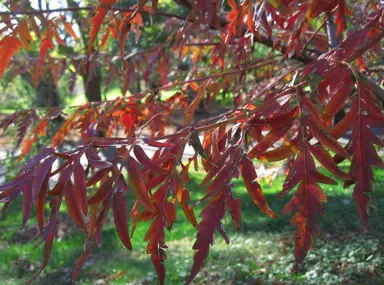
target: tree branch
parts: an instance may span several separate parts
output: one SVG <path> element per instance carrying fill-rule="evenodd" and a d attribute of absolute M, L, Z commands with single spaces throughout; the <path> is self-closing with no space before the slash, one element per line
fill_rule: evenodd
<path fill-rule="evenodd" d="M 96 8 L 93 6 L 88 6 L 84 7 L 77 7 L 59 8 L 55 9 L 37 10 L 20 11 L 16 14 L 21 15 L 32 15 L 47 14 L 64 12 L 68 12 L 89 11 L 93 10 Z M 145 10 L 141 10 L 140 13 L 155 15 L 178 19 L 182 20 L 186 20 L 186 18 L 180 15 L 164 12 L 157 11 L 153 12 L 150 12 Z M 129 12 L 133 12 L 137 9 L 125 8 L 121 8 L 113 7 L 109 10 L 114 11 Z M 0 16 L 13 15 L 13 12 L 0 12 Z"/>

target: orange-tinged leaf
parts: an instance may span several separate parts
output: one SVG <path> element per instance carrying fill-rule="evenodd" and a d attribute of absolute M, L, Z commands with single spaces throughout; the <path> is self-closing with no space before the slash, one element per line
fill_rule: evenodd
<path fill-rule="evenodd" d="M 258 143 L 248 154 L 248 155 L 251 159 L 259 156 L 269 148 L 273 146 L 273 144 L 277 142 L 279 140 L 289 131 L 292 126 L 292 121 L 288 121 L 288 123 L 278 128 L 273 128 L 266 136 L 261 139 Z"/>
<path fill-rule="evenodd" d="M 91 28 L 89 33 L 90 37 L 88 49 L 88 53 L 90 54 L 92 52 L 97 35 L 98 32 L 106 15 L 112 6 L 115 2 L 115 0 L 100 0 L 96 10 L 96 13 L 91 22 Z"/>
<path fill-rule="evenodd" d="M 282 145 L 270 151 L 264 153 L 258 156 L 257 157 L 258 160 L 270 162 L 275 162 L 283 160 L 288 158 L 292 156 L 297 152 L 298 148 L 298 142 L 296 141 L 289 141 L 287 142 L 286 142 Z"/>
<path fill-rule="evenodd" d="M 40 47 L 39 54 L 40 58 L 39 63 L 39 67 L 40 71 L 42 71 L 44 66 L 44 60 L 48 49 L 53 49 L 54 47 L 54 46 L 50 37 L 45 37 L 45 39 L 41 42 Z"/>
<path fill-rule="evenodd" d="M 204 95 L 205 88 L 200 87 L 197 94 L 197 95 L 191 103 L 187 108 L 185 112 L 184 121 L 184 125 L 188 125 L 192 118 L 195 112 L 195 111 L 199 104 L 202 99 L 203 99 Z"/>
<path fill-rule="evenodd" d="M 29 153 L 31 149 L 34 142 L 34 140 L 30 139 L 25 139 L 23 143 L 21 153 L 18 160 L 20 161 L 22 159 Z"/>
<path fill-rule="evenodd" d="M 124 60 L 124 53 L 125 43 L 127 35 L 131 28 L 131 18 L 132 12 L 127 12 L 129 13 L 125 13 L 125 15 L 119 27 L 120 33 L 120 40 L 119 38 L 120 44 L 120 52 L 121 60 Z"/>
<path fill-rule="evenodd" d="M 107 43 L 110 35 L 110 28 L 107 28 L 105 32 L 99 45 L 100 48 L 104 47 Z"/>
<path fill-rule="evenodd" d="M 171 228 L 173 224 L 176 220 L 176 209 L 174 204 L 169 202 L 165 202 L 164 205 L 164 213 L 166 224 L 168 229 L 172 229 Z"/>
<path fill-rule="evenodd" d="M 252 0 L 248 0 L 244 3 L 248 4 L 246 5 L 247 9 L 247 21 L 248 29 L 252 32 L 254 33 L 255 32 L 253 18 L 253 2 Z"/>
<path fill-rule="evenodd" d="M 51 30 L 51 35 L 55 38 L 57 43 L 59 43 L 60 46 L 65 46 L 65 41 L 61 38 L 57 29 L 53 28 Z"/>
<path fill-rule="evenodd" d="M 129 184 L 132 188 L 136 198 L 147 210 L 153 213 L 156 213 L 156 209 L 150 200 L 148 196 L 147 190 L 145 186 L 141 172 L 138 163 L 131 157 L 127 159 L 127 166 L 129 177 Z"/>
<path fill-rule="evenodd" d="M 241 200 L 238 198 L 234 199 L 232 195 L 228 195 L 227 200 L 227 207 L 231 215 L 233 223 L 238 231 L 240 231 L 241 223 Z"/>
<path fill-rule="evenodd" d="M 74 222 L 82 231 L 86 233 L 87 231 L 85 224 L 84 217 L 81 212 L 79 203 L 77 202 L 76 197 L 75 190 L 74 186 L 71 181 L 69 181 L 64 191 L 65 198 L 68 211 L 69 214 Z"/>
<path fill-rule="evenodd" d="M 315 163 L 309 150 L 307 142 L 301 142 L 299 148 L 299 152 L 293 164 L 289 169 L 289 173 L 284 182 L 280 197 L 291 191 L 298 183 L 299 185 L 295 193 L 282 211 L 283 215 L 292 212 L 296 212 L 292 220 L 292 225 L 297 226 L 295 237 L 295 258 L 298 263 L 302 262 L 311 246 L 313 237 L 319 233 L 317 218 L 319 214 L 324 215 L 325 211 L 323 205 L 327 200 L 325 193 L 318 184 L 318 182 L 323 183 L 336 184 L 334 180 L 322 174 L 316 170 Z"/>
<path fill-rule="evenodd" d="M 184 189 L 183 188 L 181 184 L 180 183 L 177 187 L 177 191 L 176 193 L 177 199 L 185 215 L 190 223 L 195 227 L 197 226 L 197 221 L 192 207 L 187 204 L 187 203 L 190 199 L 189 193 L 188 190 Z"/>
<path fill-rule="evenodd" d="M 65 22 L 64 25 L 64 29 L 73 39 L 78 40 L 79 40 L 78 36 L 76 34 L 73 29 L 72 24 L 69 22 Z"/>
<path fill-rule="evenodd" d="M 318 16 L 323 12 L 328 11 L 330 11 L 337 6 L 338 2 L 337 0 L 333 1 L 315 0 L 311 0 L 307 12 L 306 17 L 310 20 L 317 17 Z"/>
<path fill-rule="evenodd" d="M 266 214 L 273 218 L 277 216 L 274 213 L 270 208 L 265 198 L 261 188 L 260 184 L 255 181 L 257 177 L 255 169 L 253 163 L 247 156 L 243 156 L 240 161 L 240 171 L 244 181 L 247 190 L 255 204 Z"/>
<path fill-rule="evenodd" d="M 277 125 L 286 124 L 290 121 L 291 121 L 299 115 L 300 109 L 300 108 L 296 106 L 291 110 L 282 113 L 277 115 L 272 116 L 265 118 L 260 118 L 258 114 L 255 115 L 249 120 L 248 125 L 252 126 L 253 125 L 257 125 L 255 126 L 262 125 Z"/>
<path fill-rule="evenodd" d="M 8 65 L 13 55 L 17 53 L 22 46 L 22 42 L 17 38 L 13 36 L 5 36 L 0 42 L 0 59 L 1 57 L 0 66 L 0 79 L 1 79 L 4 73 L 4 72 Z"/>
<path fill-rule="evenodd" d="M 29 49 L 29 45 L 32 40 L 28 26 L 27 19 L 22 19 L 19 23 L 17 29 L 20 39 L 22 42 L 25 48 Z"/>
<path fill-rule="evenodd" d="M 89 226 L 88 237 L 90 238 L 93 234 L 95 227 L 96 221 L 96 217 L 98 212 L 99 206 L 99 204 L 92 204 L 94 205 L 90 205 L 90 217 Z"/>
<path fill-rule="evenodd" d="M 317 121 L 312 119 L 313 118 L 308 118 L 309 122 L 308 126 L 311 133 L 320 143 L 332 151 L 346 158 L 350 158 L 348 153 L 339 143 L 336 139 L 331 136 L 327 130 L 323 129 Z"/>
<path fill-rule="evenodd" d="M 38 123 L 33 131 L 33 132 L 37 137 L 38 135 L 45 136 L 46 134 L 46 129 L 49 123 L 48 119 L 44 118 Z"/>
<path fill-rule="evenodd" d="M 313 146 L 312 145 L 308 145 L 309 149 L 311 152 L 322 165 L 333 174 L 339 178 L 345 180 L 351 179 L 349 175 L 338 168 L 329 152 L 324 149 L 321 145 L 317 145 Z"/>
<path fill-rule="evenodd" d="M 36 35 L 39 40 L 41 37 L 41 32 L 37 23 L 35 19 L 35 16 L 34 15 L 30 15 L 29 19 L 30 25 L 33 31 Z"/>

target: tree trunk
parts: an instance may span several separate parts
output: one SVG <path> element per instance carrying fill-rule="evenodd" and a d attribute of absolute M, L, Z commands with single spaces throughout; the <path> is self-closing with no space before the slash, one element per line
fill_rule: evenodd
<path fill-rule="evenodd" d="M 84 84 L 85 94 L 88 102 L 98 102 L 102 101 L 101 92 L 101 74 L 100 69 L 96 68 L 92 71 L 89 70 L 89 66 L 87 66 L 87 73 L 82 75 L 83 80 Z"/>
<path fill-rule="evenodd" d="M 51 78 L 44 80 L 41 81 L 36 89 L 36 106 L 41 107 L 56 107 L 60 105 L 60 100 L 58 91 L 56 87 L 53 83 L 51 79 Z"/>
<path fill-rule="evenodd" d="M 39 82 L 37 88 L 33 88 L 36 90 L 35 97 L 31 99 L 37 107 L 43 107 L 41 108 L 50 107 L 56 107 L 60 105 L 60 99 L 58 90 L 54 84 L 52 78 L 52 77 L 49 73 L 44 79 Z M 26 72 L 21 74 L 21 78 L 26 82 L 32 86 L 34 86 L 31 74 Z"/>

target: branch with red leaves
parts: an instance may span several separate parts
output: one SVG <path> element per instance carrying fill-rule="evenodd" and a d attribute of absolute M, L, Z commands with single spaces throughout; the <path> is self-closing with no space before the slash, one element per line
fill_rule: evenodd
<path fill-rule="evenodd" d="M 212 65 L 220 64 L 221 72 L 205 74 L 206 66 L 194 65 L 197 71 L 189 78 L 168 82 L 164 67 L 169 56 L 162 54 L 156 70 L 164 76 L 161 86 L 124 97 L 72 107 L 51 142 L 51 147 L 44 148 L 25 162 L 14 179 L 0 186 L 0 203 L 4 204 L 1 215 L 18 196 L 23 196 L 22 227 L 26 226 L 32 213 L 36 213 L 40 243 L 45 243 L 43 262 L 33 279 L 46 267 L 55 238 L 60 209 L 65 201 L 67 211 L 73 222 L 86 237 L 85 250 L 76 262 L 72 278 L 76 280 L 93 248 L 102 246 L 102 234 L 108 213 L 112 212 L 116 231 L 123 245 L 130 251 L 134 245 L 131 238 L 139 222 L 151 222 L 143 239 L 148 242 L 147 249 L 161 284 L 166 284 L 166 230 L 173 230 L 178 206 L 196 230 L 194 262 L 185 284 L 193 282 L 203 265 L 218 233 L 229 243 L 222 221 L 226 214 L 230 215 L 235 229 L 241 230 L 241 201 L 232 190 L 234 180 L 240 178 L 245 186 L 243 190 L 263 213 L 272 218 L 278 218 L 270 207 L 259 183 L 254 163 L 291 161 L 280 196 L 293 192 L 293 196 L 281 211 L 283 215 L 293 213 L 292 225 L 296 227 L 294 253 L 297 266 L 302 263 L 319 231 L 318 216 L 325 214 L 326 194 L 319 184 L 337 184 L 336 177 L 347 187 L 354 185 L 353 196 L 364 228 L 368 230 L 369 218 L 367 209 L 370 199 L 368 195 L 373 189 L 373 167 L 384 167 L 377 148 L 384 145 L 373 129 L 384 129 L 384 114 L 379 99 L 383 92 L 374 82 L 357 71 L 364 62 L 364 57 L 374 57 L 384 35 L 383 11 L 374 6 L 368 22 L 348 35 L 338 46 L 315 58 L 301 52 L 311 43 L 324 40 L 316 36 L 320 29 L 308 32 L 312 20 L 325 13 L 334 18 L 339 36 L 346 28 L 346 17 L 350 12 L 342 0 L 323 5 L 323 1 L 313 0 L 304 5 L 295 1 L 273 5 L 267 1 L 256 7 L 252 1 L 239 2 L 228 0 L 230 10 L 225 20 L 221 15 L 219 2 L 179 2 L 191 11 L 184 24 L 173 38 L 181 58 L 186 47 L 205 30 L 200 25 L 214 29 L 221 38 L 219 44 L 212 44 Z M 17 131 L 17 146 L 22 148 L 20 160 L 28 156 L 35 142 L 46 133 L 52 119 L 62 114 L 62 108 L 21 110 L 4 118 L 0 125 L 4 132 L 13 125 Z M 131 9 L 122 11 L 114 9 L 115 0 L 100 0 L 91 21 L 89 59 L 96 54 L 92 48 L 109 11 L 125 12 L 114 18 L 119 24 L 112 30 L 120 44 L 120 61 L 125 59 L 124 45 L 126 35 L 132 27 L 142 25 L 141 13 L 155 13 L 156 1 L 149 8 L 146 1 L 140 1 Z M 8 33 L 0 43 L 0 54 L 4 59 L 0 69 L 1 76 L 13 56 L 30 45 L 29 24 L 22 19 L 16 24 L 9 23 Z M 43 61 L 55 43 L 63 43 L 57 30 L 64 25 L 67 34 L 75 39 L 74 31 L 60 18 L 46 18 L 48 25 L 39 36 L 41 43 L 37 68 L 39 77 L 52 63 Z M 199 123 L 194 117 L 195 112 L 202 101 L 210 107 L 221 92 L 233 92 L 234 109 Z M 283 53 L 283 58 L 298 58 L 305 67 L 286 66 L 271 58 L 254 60 L 249 51 L 255 42 L 261 42 Z M 188 187 L 190 167 L 205 174 L 200 186 L 203 196 L 193 205 Z M 59 147 L 69 135 L 78 134 L 75 148 L 60 152 Z M 182 112 L 184 119 L 169 133 L 170 117 L 175 112 Z M 155 65 L 151 59 L 160 55 L 150 50 L 145 62 L 147 78 Z M 344 118 L 333 125 L 335 114 L 350 105 Z M 176 89 L 172 96 L 163 99 L 157 92 L 168 89 Z M 133 65 L 123 66 L 122 78 L 129 78 Z M 126 201 L 128 191 L 133 191 L 134 202 L 130 210 Z M 197 60 L 203 44 L 198 44 L 190 61 Z M 190 158 L 183 155 L 188 144 L 195 150 Z M 331 173 L 331 177 L 320 172 L 316 162 Z M 344 161 L 350 169 L 345 172 L 337 165 Z M 146 146 L 155 149 L 151 157 L 145 150 Z M 341 136 L 348 139 L 346 146 L 339 143 Z M 199 218 L 194 214 L 197 207 L 201 208 Z M 235 69 L 225 68 L 228 60 Z M 122 71 L 114 68 L 112 76 Z M 35 12 L 19 10 L 18 14 Z M 147 51 L 139 51 L 135 54 L 144 55 Z M 48 204 L 50 208 L 49 216 L 45 209 Z M 105 158 L 104 152 L 113 153 Z M 53 12 L 46 10 L 35 14 Z M 125 88 L 131 82 L 124 81 Z"/>

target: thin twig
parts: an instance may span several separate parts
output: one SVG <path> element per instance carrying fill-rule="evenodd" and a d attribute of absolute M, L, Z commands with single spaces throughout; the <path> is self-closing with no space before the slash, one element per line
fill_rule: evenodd
<path fill-rule="evenodd" d="M 307 41 L 301 50 L 302 53 L 307 47 L 312 40 L 324 26 L 326 24 L 327 20 L 325 18 L 324 20 L 317 30 L 315 31 Z"/>

